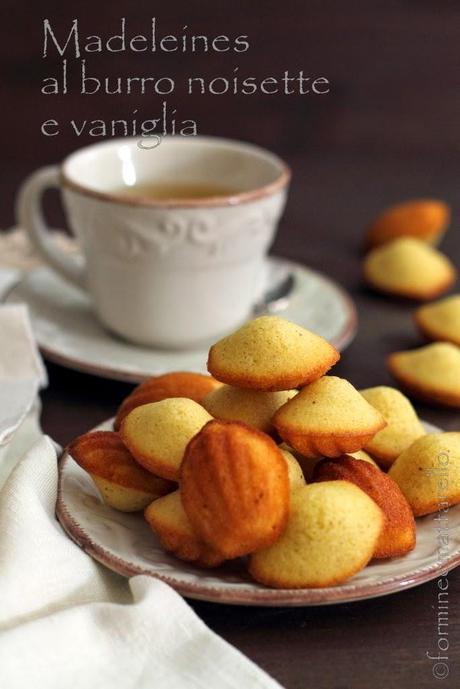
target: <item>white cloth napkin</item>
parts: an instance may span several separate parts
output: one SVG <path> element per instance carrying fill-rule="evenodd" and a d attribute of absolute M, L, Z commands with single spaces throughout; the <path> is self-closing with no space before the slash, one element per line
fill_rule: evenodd
<path fill-rule="evenodd" d="M 2 305 L 0 309 L 0 446 L 5 444 L 24 420 L 31 408 L 36 398 L 38 389 L 46 384 L 47 380 L 46 372 L 34 341 L 26 307 L 22 305 Z M 0 464 L 0 476 L 2 470 Z"/>
<path fill-rule="evenodd" d="M 0 312 L 0 346 L 1 350 L 0 361 L 0 379 L 17 380 L 34 379 L 43 387 L 47 382 L 47 375 L 35 343 L 28 315 L 27 307 L 21 304 L 17 305 L 2 305 Z"/>
<path fill-rule="evenodd" d="M 128 581 L 110 572 L 94 561 L 68 539 L 55 519 L 57 480 L 56 452 L 50 440 L 42 435 L 11 473 L 0 494 L 0 666 L 1 688 L 20 689 L 28 685 L 38 689 L 152 689 L 251 689 L 274 689 L 280 686 L 243 655 L 207 628 L 182 598 L 166 584 L 146 576 L 136 576 Z"/>
<path fill-rule="evenodd" d="M 10 442 L 0 449 L 0 685 L 1 689 L 95 689 L 280 689 L 280 685 L 238 651 L 206 627 L 182 597 L 166 584 L 145 575 L 124 579 L 95 562 L 68 538 L 55 518 L 58 470 L 55 445 L 40 430 L 37 418 L 39 405 L 35 403 L 8 438 Z M 34 384 L 27 394 L 45 383 L 44 369 L 34 350 L 24 313 L 8 311 L 11 307 L 0 306 L 0 321 L 5 327 L 0 332 L 0 389 L 10 383 L 32 380 Z M 0 406 L 0 427 L 9 413 L 5 398 Z"/>
<path fill-rule="evenodd" d="M 6 454 L 1 448 L 6 444 L 23 422 L 36 400 L 38 389 L 47 385 L 47 376 L 33 336 L 26 305 L 4 305 L 0 307 L 0 487 L 5 477 L 6 467 L 11 468 L 12 454 L 8 463 L 4 458 Z M 22 271 L 35 265 L 37 261 L 24 233 L 18 229 L 0 233 L 0 300 L 21 277 Z"/>

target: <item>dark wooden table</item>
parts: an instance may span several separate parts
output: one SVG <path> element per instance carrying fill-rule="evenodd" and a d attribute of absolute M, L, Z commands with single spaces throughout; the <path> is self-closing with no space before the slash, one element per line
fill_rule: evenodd
<path fill-rule="evenodd" d="M 78 9 L 48 0 L 45 8 L 22 0 L 6 0 L 0 52 L 6 70 L 2 130 L 1 225 L 6 228 L 13 220 L 13 194 L 22 178 L 36 167 L 58 161 L 71 150 L 91 140 L 64 135 L 48 139 L 39 135 L 40 122 L 50 117 L 111 117 L 129 114 L 136 106 L 147 117 L 156 104 L 150 98 L 134 103 L 129 98 L 65 96 L 49 98 L 40 95 L 40 79 L 59 67 L 59 59 L 41 60 L 41 19 L 48 15 L 63 31 L 75 15 L 81 18 L 84 34 L 116 32 L 118 18 L 127 15 L 135 33 L 141 33 L 153 13 L 160 17 L 165 35 L 188 23 L 198 33 L 250 34 L 252 50 L 236 62 L 234 56 L 199 57 L 191 63 L 182 56 L 105 56 L 96 63 L 101 73 L 145 74 L 151 71 L 183 75 L 192 66 L 205 75 L 240 66 L 247 74 L 266 75 L 303 67 L 308 73 L 328 75 L 332 83 L 331 94 L 320 98 L 284 97 L 179 98 L 180 104 L 201 122 L 201 132 L 248 139 L 275 150 L 289 161 L 294 173 L 290 199 L 273 252 L 322 270 L 348 288 L 356 302 L 360 318 L 358 335 L 335 370 L 358 387 L 392 383 L 383 364 L 388 352 L 422 343 L 411 322 L 412 305 L 373 295 L 362 286 L 360 275 L 362 230 L 379 209 L 403 198 L 438 195 L 453 206 L 452 227 L 442 246 L 460 268 L 459 202 L 460 152 L 459 138 L 460 98 L 458 89 L 460 30 L 458 2 L 427 0 L 350 1 L 322 0 L 252 3 L 236 0 L 169 1 L 166 8 L 145 9 L 142 2 L 129 7 L 118 1 L 100 7 L 91 0 L 79 0 Z M 453 687 L 460 686 L 460 572 L 449 575 L 449 678 L 436 681 L 426 653 L 437 654 L 437 581 L 392 596 L 348 605 L 294 609 L 246 608 L 191 602 L 205 622 L 290 689 L 365 689 Z M 50 364 L 50 385 L 43 395 L 43 428 L 62 445 L 112 414 L 131 386 L 76 373 Z M 420 416 L 446 429 L 460 430 L 460 414 L 417 404 Z"/>

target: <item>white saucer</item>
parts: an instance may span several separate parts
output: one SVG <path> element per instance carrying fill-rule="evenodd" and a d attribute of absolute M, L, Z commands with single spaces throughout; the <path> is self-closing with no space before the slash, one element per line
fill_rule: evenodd
<path fill-rule="evenodd" d="M 31 271 L 15 286 L 11 289 L 6 298 L 7 303 L 25 302 L 29 307 L 33 330 L 42 353 L 49 360 L 73 369 L 113 379 L 132 382 L 140 382 L 151 376 L 173 370 L 205 371 L 207 350 L 170 351 L 144 348 L 118 339 L 103 328 L 93 312 L 89 298 L 79 290 L 68 284 L 48 268 L 42 267 Z M 342 351 L 355 335 L 357 320 L 355 307 L 350 297 L 340 286 L 322 274 L 295 263 L 271 257 L 269 266 L 271 275 L 290 272 L 294 278 L 294 286 L 288 298 L 278 300 L 272 304 L 282 316 L 323 336 Z"/>
<path fill-rule="evenodd" d="M 184 596 L 218 603 L 269 606 L 300 606 L 333 604 L 373 598 L 405 590 L 436 578 L 460 564 L 460 504 L 449 509 L 449 543 L 441 558 L 439 536 L 434 514 L 417 519 L 417 544 L 414 550 L 405 556 L 390 559 L 376 560 L 345 583 L 334 587 L 310 589 L 271 589 L 255 582 L 249 576 L 243 560 L 237 560 L 215 569 L 200 569 L 165 552 L 141 515 L 117 512 L 104 504 L 90 476 L 77 465 L 69 453 L 65 452 L 60 461 L 59 483 L 56 513 L 61 524 L 70 537 L 95 559 L 114 571 L 125 576 L 142 574 L 158 578 L 168 583 Z M 113 420 L 109 420 L 93 430 L 111 430 Z M 438 428 L 425 423 L 426 432 L 440 432 Z"/>

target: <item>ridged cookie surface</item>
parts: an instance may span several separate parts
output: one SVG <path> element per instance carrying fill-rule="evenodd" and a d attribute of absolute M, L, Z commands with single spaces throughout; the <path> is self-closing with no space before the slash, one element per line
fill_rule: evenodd
<path fill-rule="evenodd" d="M 372 557 L 379 558 L 387 558 L 401 556 L 412 550 L 415 546 L 416 540 L 415 520 L 410 506 L 407 500 L 394 480 L 382 471 L 368 463 L 353 458 L 348 455 L 335 459 L 322 460 L 317 464 L 313 473 L 312 482 L 339 480 L 346 480 L 356 485 L 372 498 L 382 510 L 385 516 L 385 524 Z"/>
<path fill-rule="evenodd" d="M 98 488 L 105 503 L 117 510 L 129 512 L 141 510 L 153 500 L 175 489 L 174 484 L 154 475 L 140 466 L 122 442 L 118 434 L 108 431 L 98 431 L 83 435 L 75 439 L 67 448 L 68 452 L 81 467 L 90 474 Z"/>
<path fill-rule="evenodd" d="M 279 449 L 269 436 L 239 422 L 228 422 L 215 420 L 210 422 L 189 442 L 182 465 L 180 485 L 184 508 L 195 530 L 206 543 L 227 558 L 245 555 L 274 542 L 284 530 L 287 521 L 290 491 L 287 462 Z"/>
<path fill-rule="evenodd" d="M 283 440 L 307 458 L 313 458 L 325 456 L 332 457 L 359 450 L 380 430 L 385 426 L 385 421 L 379 412 L 367 402 L 351 384 L 344 379 L 333 376 L 325 376 L 302 389 L 297 395 L 280 408 L 274 417 L 273 422 Z"/>

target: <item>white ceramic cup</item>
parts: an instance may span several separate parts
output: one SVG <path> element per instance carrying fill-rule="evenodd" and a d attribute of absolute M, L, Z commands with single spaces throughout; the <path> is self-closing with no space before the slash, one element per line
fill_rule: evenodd
<path fill-rule="evenodd" d="M 62 165 L 41 168 L 25 181 L 18 196 L 18 221 L 27 231 L 35 247 L 47 263 L 67 280 L 89 292 L 100 320 L 111 331 L 138 344 L 169 348 L 188 348 L 210 341 L 244 321 L 261 294 L 266 256 L 283 209 L 290 177 L 289 167 L 276 155 L 250 144 L 213 137 L 177 137 L 164 137 L 156 148 L 141 148 L 137 138 L 105 141 L 78 150 L 66 158 Z M 239 191 L 231 195 L 187 200 L 159 200 L 130 197 L 116 191 L 125 186 L 155 184 L 215 184 Z M 57 246 L 48 230 L 41 207 L 42 194 L 49 187 L 60 187 L 68 221 L 81 249 L 81 257 L 67 256 Z"/>

